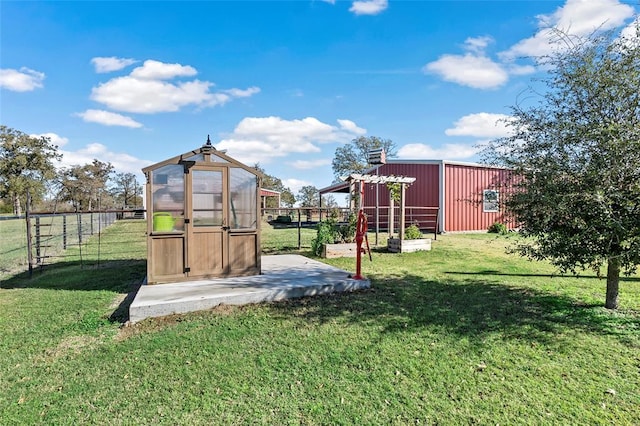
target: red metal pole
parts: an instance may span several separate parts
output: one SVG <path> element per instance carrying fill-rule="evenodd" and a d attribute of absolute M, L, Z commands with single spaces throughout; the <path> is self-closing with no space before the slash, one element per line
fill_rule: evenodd
<path fill-rule="evenodd" d="M 364 185 L 364 181 L 360 181 L 359 184 L 360 185 L 359 192 L 359 210 L 357 223 L 355 241 L 356 239 L 356 274 L 353 278 L 358 280 L 362 280 L 364 278 L 361 273 L 361 266 L 362 244 L 364 239 L 364 235 L 366 231 L 366 229 L 363 233 L 363 227 L 365 223 L 365 219 L 363 209 Z"/>

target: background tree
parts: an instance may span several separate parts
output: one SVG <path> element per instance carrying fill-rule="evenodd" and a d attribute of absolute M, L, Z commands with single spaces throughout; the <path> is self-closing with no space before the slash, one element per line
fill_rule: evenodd
<path fill-rule="evenodd" d="M 617 309 L 620 271 L 632 274 L 640 263 L 640 29 L 634 38 L 619 39 L 610 34 L 601 34 L 582 39 L 559 35 L 562 47 L 540 61 L 550 74 L 544 81 L 548 89 L 544 94 L 535 96 L 538 103 L 529 107 L 518 105 L 512 108 L 514 120 L 509 123 L 513 130 L 512 136 L 493 141 L 484 152 L 486 160 L 514 169 L 511 182 L 513 193 L 502 191 L 503 203 L 519 225 L 521 235 L 525 237 L 513 250 L 532 259 L 548 259 L 563 272 L 591 269 L 599 272 L 606 263 L 607 273 L 606 308 Z"/>
<path fill-rule="evenodd" d="M 296 198 L 300 205 L 300 207 L 319 207 L 320 199 L 319 191 L 316 187 L 311 185 L 307 185 L 302 187 L 298 193 Z"/>
<path fill-rule="evenodd" d="M 83 165 L 75 165 L 61 171 L 61 185 L 62 191 L 60 196 L 63 200 L 71 202 L 76 210 L 91 211 L 97 206 L 106 207 L 108 204 L 106 197 L 110 198 L 107 188 L 107 183 L 114 167 L 108 162 L 104 162 L 94 159 L 92 163 Z"/>
<path fill-rule="evenodd" d="M 368 152 L 373 149 L 384 148 L 387 158 L 394 157 L 397 153 L 395 143 L 388 139 L 383 139 L 376 136 L 360 136 L 349 143 L 336 149 L 334 158 L 332 162 L 332 167 L 336 180 L 343 176 L 347 176 L 353 173 L 361 173 L 369 167 L 368 160 Z"/>
<path fill-rule="evenodd" d="M 41 199 L 44 194 L 46 181 L 56 176 L 56 171 L 53 162 L 61 158 L 57 146 L 51 144 L 50 139 L 45 137 L 33 137 L 3 125 L 0 128 L 0 196 L 10 199 L 14 214 L 18 215 L 22 213 L 22 200 L 26 200 L 26 194 L 28 190 L 33 200 Z"/>
<path fill-rule="evenodd" d="M 339 207 L 339 205 L 335 198 L 332 194 L 327 194 L 329 195 L 322 196 L 322 206 L 328 208 L 335 208 Z"/>
<path fill-rule="evenodd" d="M 123 208 L 134 207 L 142 205 L 140 198 L 138 194 L 141 194 L 141 188 L 134 173 L 116 173 L 112 180 L 113 185 L 111 189 L 111 193 L 114 199 L 115 203 Z"/>
<path fill-rule="evenodd" d="M 254 166 L 255 169 L 264 175 L 262 182 L 262 187 L 266 189 L 270 189 L 281 193 L 281 202 L 284 207 L 292 207 L 297 199 L 289 188 L 284 185 L 281 179 L 268 174 L 265 171 L 257 162 Z M 277 198 L 273 197 L 267 197 L 265 208 L 275 208 L 279 207 Z"/>

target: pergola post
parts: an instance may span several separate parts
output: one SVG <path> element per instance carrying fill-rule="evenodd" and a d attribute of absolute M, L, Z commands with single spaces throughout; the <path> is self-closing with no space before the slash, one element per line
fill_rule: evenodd
<path fill-rule="evenodd" d="M 404 240 L 405 226 L 405 195 L 406 185 L 403 183 L 401 183 L 400 200 L 400 207 L 399 230 L 399 238 L 401 241 Z"/>
<path fill-rule="evenodd" d="M 395 203 L 393 198 L 390 194 L 389 200 L 390 200 L 388 220 L 389 220 L 389 224 L 388 228 L 389 236 L 388 238 L 392 238 L 394 234 L 394 217 Z"/>

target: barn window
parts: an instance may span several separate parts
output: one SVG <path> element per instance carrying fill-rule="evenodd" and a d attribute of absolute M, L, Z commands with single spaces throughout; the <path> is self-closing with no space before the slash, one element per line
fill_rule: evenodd
<path fill-rule="evenodd" d="M 483 212 L 499 212 L 499 192 L 496 190 L 492 190 L 488 189 L 483 191 Z"/>

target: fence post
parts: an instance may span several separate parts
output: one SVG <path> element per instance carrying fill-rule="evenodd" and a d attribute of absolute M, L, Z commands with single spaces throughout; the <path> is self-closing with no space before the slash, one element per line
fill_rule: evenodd
<path fill-rule="evenodd" d="M 40 248 L 41 244 L 40 220 L 40 216 L 36 216 L 35 221 L 36 252 L 36 263 L 40 263 L 41 261 L 41 252 Z"/>
<path fill-rule="evenodd" d="M 90 235 L 94 235 L 94 218 L 93 211 L 91 211 L 90 214 Z"/>
<path fill-rule="evenodd" d="M 301 209 L 299 209 L 297 210 L 298 214 L 298 250 L 302 249 L 301 248 Z"/>
<path fill-rule="evenodd" d="M 32 277 L 33 271 L 33 259 L 31 241 L 31 230 L 30 207 L 30 201 L 31 199 L 29 191 L 27 191 L 26 198 L 25 214 L 26 226 L 27 248 L 28 263 L 29 277 Z"/>
<path fill-rule="evenodd" d="M 78 215 L 78 237 L 79 245 L 83 244 L 82 243 L 82 215 L 80 212 Z"/>
<path fill-rule="evenodd" d="M 66 218 L 67 218 L 66 214 L 63 214 L 62 218 L 63 222 L 63 230 L 62 228 L 63 236 L 63 250 L 66 250 L 67 248 L 67 222 Z"/>

